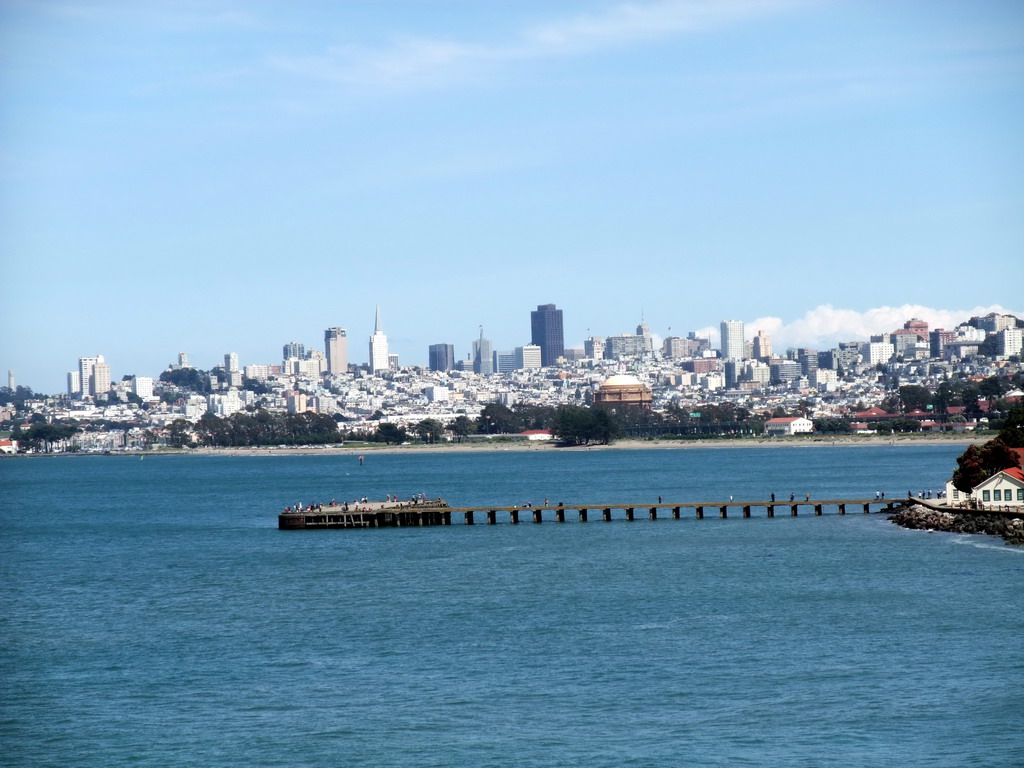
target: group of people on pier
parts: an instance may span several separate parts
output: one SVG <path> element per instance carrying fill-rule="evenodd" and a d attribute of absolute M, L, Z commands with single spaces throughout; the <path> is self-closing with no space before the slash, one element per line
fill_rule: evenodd
<path fill-rule="evenodd" d="M 340 505 L 342 511 L 369 512 L 382 507 L 404 509 L 428 503 L 432 506 L 448 506 L 441 497 L 434 501 L 428 501 L 425 493 L 414 494 L 406 501 L 399 501 L 399 495 L 388 493 L 385 502 L 371 502 L 367 496 L 344 502 Z M 339 506 L 338 502 L 333 497 L 329 503 L 319 502 L 314 502 L 306 504 L 299 503 L 284 508 L 284 514 L 297 514 L 321 512 L 326 508 L 335 508 Z"/>

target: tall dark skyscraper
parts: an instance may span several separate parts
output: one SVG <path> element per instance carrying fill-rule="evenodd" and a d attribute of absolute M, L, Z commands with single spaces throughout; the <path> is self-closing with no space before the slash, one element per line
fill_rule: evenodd
<path fill-rule="evenodd" d="M 451 344 L 445 344 L 434 344 L 429 346 L 429 368 L 433 371 L 443 371 L 452 370 L 455 366 L 455 361 L 454 346 Z"/>
<path fill-rule="evenodd" d="M 554 365 L 559 357 L 564 356 L 564 342 L 562 310 L 556 309 L 555 304 L 538 305 L 537 310 L 531 312 L 531 342 L 541 348 L 541 362 L 544 367 Z"/>

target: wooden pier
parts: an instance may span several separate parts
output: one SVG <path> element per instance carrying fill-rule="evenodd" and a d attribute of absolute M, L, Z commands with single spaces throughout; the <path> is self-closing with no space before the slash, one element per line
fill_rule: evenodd
<path fill-rule="evenodd" d="M 700 520 L 708 515 L 724 519 L 732 514 L 747 518 L 755 517 L 798 516 L 801 512 L 818 516 L 829 514 L 845 515 L 848 510 L 868 514 L 872 512 L 890 512 L 903 503 L 903 499 L 814 499 L 774 501 L 727 501 L 689 502 L 564 504 L 536 506 L 500 506 L 484 505 L 454 508 L 439 500 L 416 503 L 372 502 L 351 507 L 329 506 L 279 514 L 279 529 L 288 529 L 417 527 L 453 524 L 453 519 L 460 524 L 475 525 L 478 513 L 485 524 L 494 525 L 499 524 L 499 516 L 512 526 L 526 520 L 538 525 L 547 519 L 556 523 L 563 523 L 574 518 L 579 523 L 589 523 L 592 513 L 603 522 L 622 521 L 631 522 L 644 517 L 653 522 L 664 517 L 678 520 L 685 516 Z"/>

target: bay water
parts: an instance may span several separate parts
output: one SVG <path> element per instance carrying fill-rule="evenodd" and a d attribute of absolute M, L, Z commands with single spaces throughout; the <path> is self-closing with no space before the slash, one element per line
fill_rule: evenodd
<path fill-rule="evenodd" d="M 398 494 L 444 496 L 452 506 L 656 502 L 804 497 L 897 497 L 943 486 L 963 445 L 435 452 L 355 455 L 326 450 L 318 455 L 93 457 L 0 460 L 0 766 L 1024 766 L 1024 552 L 997 539 L 901 530 L 880 514 L 755 517 L 661 519 L 603 523 L 593 509 L 588 523 L 506 524 L 405 529 L 278 531 L 276 517 L 286 505 Z"/>

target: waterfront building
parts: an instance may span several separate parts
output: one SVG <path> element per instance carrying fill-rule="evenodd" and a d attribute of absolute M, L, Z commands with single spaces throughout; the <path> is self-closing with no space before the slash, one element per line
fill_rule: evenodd
<path fill-rule="evenodd" d="M 344 328 L 336 327 L 326 328 L 324 333 L 326 358 L 327 362 L 327 372 L 332 375 L 347 373 L 348 369 L 347 333 Z"/>
<path fill-rule="evenodd" d="M 531 344 L 541 347 L 542 367 L 554 366 L 557 361 L 564 353 L 563 311 L 558 309 L 555 304 L 538 305 L 537 310 L 531 312 Z"/>
<path fill-rule="evenodd" d="M 428 347 L 429 367 L 430 371 L 445 371 L 452 370 L 455 366 L 455 360 L 454 345 L 440 343 L 431 345 Z"/>
<path fill-rule="evenodd" d="M 770 436 L 783 436 L 813 432 L 813 425 L 812 421 L 804 417 L 779 417 L 770 419 L 765 422 L 765 432 Z"/>
<path fill-rule="evenodd" d="M 515 367 L 518 369 L 536 369 L 542 367 L 542 351 L 539 346 L 531 344 L 515 348 Z"/>
<path fill-rule="evenodd" d="M 744 355 L 744 323 L 740 321 L 729 320 L 720 322 L 721 342 L 721 356 L 725 359 L 742 359 Z"/>
<path fill-rule="evenodd" d="M 379 305 L 377 304 L 375 314 L 375 326 L 374 331 L 369 340 L 369 369 L 371 373 L 376 373 L 380 371 L 388 370 L 390 365 L 389 361 L 388 342 L 387 337 L 382 330 L 381 317 Z"/>

